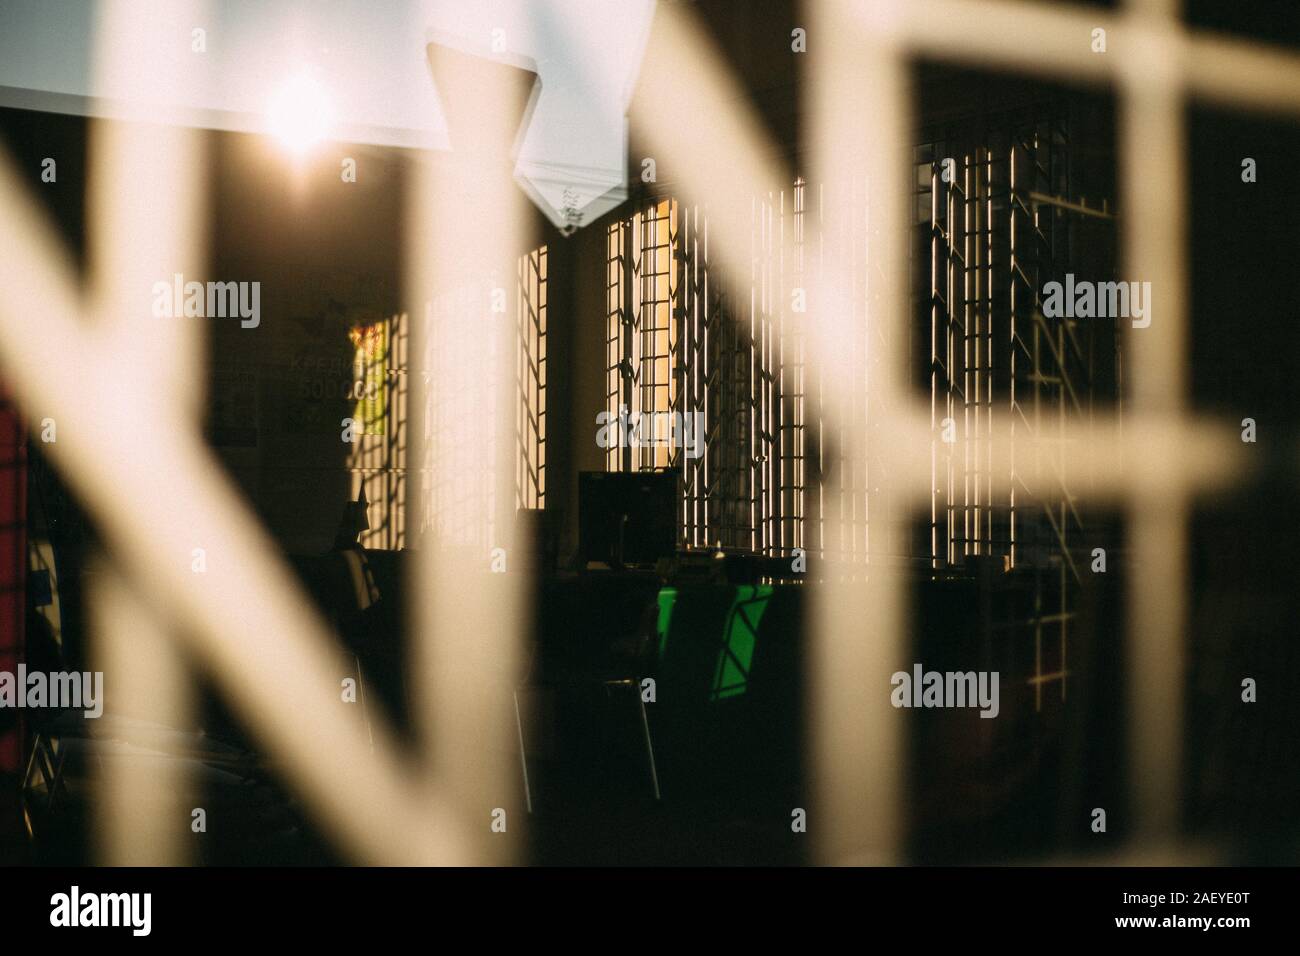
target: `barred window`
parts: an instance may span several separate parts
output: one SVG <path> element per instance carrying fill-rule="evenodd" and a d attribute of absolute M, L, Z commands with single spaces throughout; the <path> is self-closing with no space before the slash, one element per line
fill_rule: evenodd
<path fill-rule="evenodd" d="M 542 244 L 517 259 L 513 299 L 514 323 L 514 427 L 513 431 L 514 509 L 543 510 L 546 503 L 547 374 L 548 248 Z M 493 516 L 491 470 L 498 466 L 492 449 L 464 450 L 461 467 L 443 469 L 442 481 L 431 481 L 426 458 L 421 490 L 428 526 L 439 526 L 462 543 L 473 542 L 484 548 L 494 548 L 499 540 L 494 518 L 467 520 L 464 515 Z M 430 394 L 426 428 L 430 434 L 449 428 L 457 415 L 495 415 L 496 409 L 474 407 L 471 379 L 495 367 L 490 336 L 477 336 L 472 329 L 458 329 L 461 340 L 456 349 L 438 346 L 431 331 L 426 347 L 432 376 L 441 386 Z M 391 398 L 401 404 L 398 413 L 404 423 L 405 387 Z M 472 315 L 475 309 L 462 303 L 462 313 Z M 467 507 L 470 501 L 478 501 L 484 507 Z M 462 358 L 466 353 L 475 356 L 477 361 Z M 405 331 L 400 340 L 405 355 Z M 403 546 L 400 537 L 392 546 Z"/>
<path fill-rule="evenodd" d="M 703 447 L 695 457 L 673 443 L 613 444 L 606 452 L 610 470 L 676 469 L 682 477 L 681 541 L 689 547 L 730 547 L 771 555 L 805 552 L 852 563 L 866 560 L 871 529 L 866 506 L 890 507 L 871 496 L 870 472 L 880 452 L 868 438 L 865 460 L 848 469 L 839 453 L 850 429 L 869 437 L 872 421 L 890 413 L 855 400 L 853 408 L 835 409 L 839 433 L 825 433 L 823 389 L 806 372 L 804 337 L 796 314 L 807 308 L 807 286 L 827 256 L 840 260 L 849 279 L 855 334 L 845 345 L 855 378 L 869 375 L 871 338 L 867 325 L 866 210 L 862 183 L 809 184 L 799 177 L 790 188 L 755 197 L 752 206 L 752 273 L 747 288 L 728 287 L 710 266 L 708 213 L 670 198 L 656 199 L 607 226 L 607 409 L 612 419 L 662 413 L 702 416 Z M 1010 492 L 994 496 L 993 425 L 1004 416 L 1026 437 L 1061 437 L 1091 405 L 1092 328 L 1042 316 L 1036 291 L 1067 268 L 1071 253 L 1069 149 L 1064 107 L 1044 107 L 996 117 L 974 117 L 952 125 L 913 149 L 913 300 L 916 382 L 929 392 L 933 437 L 929 538 L 877 543 L 874 552 L 925 561 L 937 572 L 960 568 L 969 556 L 1002 558 L 1005 567 L 1073 567 L 1081 518 L 1072 508 L 1067 476 L 1049 461 L 1014 461 Z M 835 235 L 825 235 L 820 212 L 824 192 L 854 210 Z"/>
<path fill-rule="evenodd" d="M 613 423 L 646 416 L 648 431 L 665 416 L 676 410 L 677 291 L 674 262 L 678 209 L 677 202 L 665 198 L 607 226 L 607 409 Z M 611 442 L 606 454 L 609 471 L 666 470 L 674 460 L 670 443 L 633 444 L 621 440 Z M 611 433 L 620 437 L 625 433 L 617 429 Z"/>
<path fill-rule="evenodd" d="M 548 249 L 543 244 L 519 259 L 518 272 L 516 384 L 518 391 L 516 422 L 517 449 L 516 506 L 523 509 L 540 509 L 545 507 L 546 481 L 547 283 Z"/>

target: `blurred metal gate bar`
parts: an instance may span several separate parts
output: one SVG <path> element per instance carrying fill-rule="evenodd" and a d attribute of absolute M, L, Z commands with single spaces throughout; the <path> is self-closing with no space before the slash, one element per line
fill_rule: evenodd
<path fill-rule="evenodd" d="M 408 611 L 415 636 L 416 709 L 429 784 L 445 794 L 473 862 L 507 864 L 522 855 L 526 789 L 518 775 L 519 761 L 513 701 L 522 666 L 529 529 L 516 524 L 517 384 L 517 315 L 496 307 L 516 285 L 525 200 L 513 182 L 513 146 L 537 88 L 533 63 L 488 56 L 486 37 L 482 49 L 458 49 L 434 35 L 427 50 L 447 118 L 452 151 L 418 161 L 409 296 L 432 305 L 415 347 L 424 428 L 417 429 L 417 460 L 424 464 L 431 498 L 417 556 L 417 582 Z"/>
<path fill-rule="evenodd" d="M 906 514 L 896 496 L 907 493 L 906 476 L 890 461 L 898 424 L 894 409 L 907 409 L 907 397 L 901 393 L 907 322 L 905 227 L 905 125 L 910 107 L 901 53 L 888 26 L 895 5 L 883 2 L 866 11 L 868 23 L 860 31 L 834 4 L 818 8 L 813 30 L 826 52 L 814 60 L 810 108 L 815 151 L 812 181 L 839 187 L 840 199 L 822 208 L 822 230 L 831 237 L 862 227 L 863 241 L 840 241 L 811 281 L 807 332 L 813 366 L 825 387 L 823 432 L 836 443 L 822 455 L 863 493 L 867 536 L 860 544 L 842 545 L 811 593 L 812 637 L 809 686 L 816 813 L 809 823 L 820 860 L 832 863 L 897 863 L 903 826 L 903 717 L 889 704 L 889 675 L 904 666 L 907 627 L 903 570 L 893 558 Z M 870 117 L 870 123 L 848 120 L 853 116 Z"/>

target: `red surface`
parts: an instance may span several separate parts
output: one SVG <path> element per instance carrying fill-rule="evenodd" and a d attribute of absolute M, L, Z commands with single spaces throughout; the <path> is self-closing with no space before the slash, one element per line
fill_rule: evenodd
<path fill-rule="evenodd" d="M 14 672 L 23 652 L 26 588 L 26 461 L 22 426 L 16 411 L 0 386 L 0 671 Z M 21 734 L 19 728 L 0 735 L 0 773 L 18 771 L 20 763 Z"/>

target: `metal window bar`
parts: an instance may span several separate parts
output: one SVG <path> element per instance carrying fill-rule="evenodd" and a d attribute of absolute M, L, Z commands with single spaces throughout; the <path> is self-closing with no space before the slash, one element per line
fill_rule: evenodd
<path fill-rule="evenodd" d="M 778 317 L 777 394 L 777 453 L 778 484 L 776 553 L 789 556 L 796 549 L 806 550 L 807 500 L 808 496 L 806 360 L 804 339 L 787 313 L 793 306 L 792 296 L 801 295 L 807 300 L 804 279 L 804 243 L 806 184 L 801 177 L 796 179 L 790 192 L 779 192 L 780 210 L 779 224 L 781 232 L 777 242 L 779 288 L 777 292 Z"/>
<path fill-rule="evenodd" d="M 675 201 L 656 201 L 609 225 L 607 233 L 607 355 L 607 410 L 613 422 L 642 419 L 644 440 L 633 446 L 623 441 L 621 430 L 610 432 L 617 440 L 607 449 L 607 467 L 618 471 L 667 469 L 675 459 L 668 437 L 667 423 L 675 408 L 674 374 L 677 320 L 673 303 L 674 234 L 678 215 Z"/>
<path fill-rule="evenodd" d="M 516 433 L 517 439 L 516 508 L 540 510 L 545 507 L 546 475 L 547 283 L 548 249 L 543 245 L 518 259 L 517 311 L 518 333 L 516 363 L 516 382 L 518 393 L 516 416 Z"/>
<path fill-rule="evenodd" d="M 729 296 L 709 260 L 707 214 L 702 208 L 663 198 L 609 227 L 607 239 L 607 300 L 609 311 L 606 357 L 608 411 L 616 415 L 620 403 L 632 414 L 650 411 L 701 417 L 703 444 L 698 455 L 687 455 L 682 443 L 664 444 L 607 456 L 612 468 L 677 469 L 682 477 L 681 539 L 693 547 L 719 546 L 774 553 L 780 548 L 782 459 L 778 442 L 802 433 L 783 431 L 779 349 L 802 350 L 799 341 L 780 332 L 784 307 L 782 266 L 785 194 L 782 190 L 754 200 L 751 206 L 752 271 L 746 295 Z M 791 380 L 802 386 L 801 366 Z M 787 401 L 802 402 L 801 394 Z"/>
<path fill-rule="evenodd" d="M 682 456 L 682 519 L 683 539 L 689 547 L 701 548 L 718 542 L 711 532 L 709 499 L 715 458 L 712 436 L 716 433 L 716 404 L 721 398 L 712 387 L 717 373 L 708 350 L 710 326 L 721 305 L 717 301 L 716 278 L 711 279 L 709 264 L 709 234 L 707 217 L 699 206 L 688 206 L 679 221 L 677 268 L 677 305 L 684 330 L 678 341 L 675 360 L 680 370 L 678 404 L 684 414 L 702 416 L 704 445 L 699 456 L 693 459 Z"/>
<path fill-rule="evenodd" d="M 357 348 L 350 395 L 356 442 L 348 458 L 353 501 L 363 495 L 369 504 L 368 514 L 371 524 L 358 539 L 367 548 L 396 549 L 406 546 L 407 426 L 408 402 L 409 318 L 404 312 L 353 330 L 353 340 Z"/>
<path fill-rule="evenodd" d="M 634 265 L 639 284 L 636 362 L 638 366 L 636 412 L 658 416 L 670 415 L 674 410 L 674 348 L 677 335 L 672 292 L 673 266 L 673 227 L 676 214 L 676 202 L 663 200 L 648 206 L 640 215 L 639 259 Z M 669 468 L 676 449 L 666 441 L 666 418 L 655 417 L 652 426 L 643 421 L 642 428 L 656 440 L 642 443 L 634 455 L 637 470 L 659 470 Z"/>
<path fill-rule="evenodd" d="M 621 406 L 625 409 L 624 380 L 628 371 L 624 361 L 624 351 L 626 344 L 625 326 L 632 321 L 629 310 L 625 307 L 624 295 L 629 290 L 631 281 L 626 266 L 629 256 L 626 246 L 629 239 L 629 229 L 626 221 L 618 220 L 607 226 L 606 244 L 606 412 L 617 422 Z M 612 471 L 622 470 L 624 450 L 621 441 L 610 442 L 606 450 L 606 469 Z"/>

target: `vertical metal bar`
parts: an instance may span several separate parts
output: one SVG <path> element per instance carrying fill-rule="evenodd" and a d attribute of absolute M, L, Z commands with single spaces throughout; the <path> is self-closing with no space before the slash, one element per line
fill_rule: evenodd
<path fill-rule="evenodd" d="M 522 853 L 523 820 L 509 818 L 517 793 L 511 703 L 521 672 L 526 590 L 527 529 L 514 527 L 514 360 L 517 329 L 511 315 L 494 312 L 490 303 L 514 282 L 516 260 L 523 250 L 522 199 L 513 180 L 510 150 L 535 79 L 532 69 L 430 43 L 430 62 L 451 130 L 452 152 L 421 158 L 416 167 L 414 199 L 408 210 L 415 243 L 408 271 L 412 301 L 434 301 L 430 334 L 438 353 L 419 352 L 426 363 L 430 407 L 443 424 L 430 435 L 431 485 L 435 492 L 455 492 L 454 510 L 432 525 L 418 553 L 412 627 L 415 634 L 413 711 L 425 750 L 424 778 L 429 789 L 443 796 L 472 860 L 493 865 L 510 862 Z"/>
<path fill-rule="evenodd" d="M 630 415 L 639 410 L 635 392 L 635 383 L 640 374 L 636 359 L 636 339 L 640 325 L 635 286 L 638 280 L 637 267 L 637 256 L 633 250 L 634 237 L 639 241 L 639 234 L 635 227 L 639 214 L 620 222 L 620 237 L 622 261 L 623 301 L 621 323 L 623 404 Z M 633 450 L 630 443 L 620 442 L 621 470 L 625 472 L 633 471 Z"/>
<path fill-rule="evenodd" d="M 159 321 L 150 306 L 155 283 L 203 277 L 205 250 L 199 229 L 205 198 L 201 190 L 205 158 L 197 132 L 188 129 L 121 122 L 101 122 L 90 125 L 88 206 L 90 265 L 94 309 L 108 348 L 130 363 L 134 384 L 184 427 L 197 428 L 204 392 L 198 326 L 181 315 Z M 168 865 L 184 861 L 186 770 L 172 744 L 189 717 L 189 678 L 158 610 L 127 584 L 117 567 L 103 565 L 100 589 L 90 595 L 96 626 L 91 649 L 115 715 L 130 714 L 163 728 L 151 758 L 138 753 L 138 740 L 126 740 L 124 750 L 99 763 L 102 823 L 101 859 L 111 865 Z M 95 25 L 95 73 L 97 89 L 114 91 L 136 110 L 145 109 L 163 66 L 152 59 L 142 68 L 139 48 L 167 47 L 166 20 L 142 7 L 104 6 Z M 114 431 L 118 441 L 146 448 L 130 407 L 118 407 Z M 190 22 L 204 22 L 205 5 L 193 2 L 178 12 Z"/>
<path fill-rule="evenodd" d="M 112 719 L 129 721 L 123 735 L 95 735 L 93 746 L 108 751 L 95 764 L 98 787 L 96 854 L 101 864 L 113 866 L 173 866 L 191 862 L 188 843 L 192 810 L 191 766 L 177 744 L 190 716 L 190 684 L 178 645 L 170 638 L 156 612 L 111 564 L 100 560 L 91 595 L 95 628 L 91 657 L 93 669 L 103 674 L 103 690 Z M 203 808 L 213 826 L 223 825 L 214 808 Z"/>
<path fill-rule="evenodd" d="M 1130 25 L 1133 55 L 1120 61 L 1121 95 L 1119 132 L 1123 259 L 1128 281 L 1150 282 L 1149 327 L 1127 330 L 1133 362 L 1130 414 L 1181 415 L 1185 407 L 1187 354 L 1186 336 L 1185 191 L 1187 186 L 1184 108 L 1178 84 L 1178 64 L 1168 39 L 1177 5 L 1173 0 L 1134 0 Z M 1134 589 L 1142 581 L 1142 599 L 1129 601 L 1126 638 L 1128 666 L 1127 701 L 1131 785 L 1134 795 L 1134 836 L 1143 842 L 1174 838 L 1180 821 L 1187 606 L 1186 501 L 1178 492 L 1131 500 L 1129 513 L 1132 560 L 1128 575 Z"/>
<path fill-rule="evenodd" d="M 899 571 L 880 552 L 864 568 L 866 581 L 852 582 L 846 568 L 830 569 L 812 594 L 811 696 L 816 816 L 811 826 L 820 860 L 837 863 L 853 860 L 894 861 L 903 848 L 904 721 L 889 702 L 890 674 L 901 667 L 908 653 L 905 637 L 905 591 Z M 889 409 L 906 401 L 898 388 L 906 302 L 899 277 L 906 269 L 906 251 L 900 247 L 905 227 L 904 124 L 909 104 L 902 61 L 892 28 L 898 6 L 885 2 L 871 4 L 865 15 L 875 20 L 861 32 L 846 29 L 838 6 L 817 7 L 817 31 L 828 47 L 816 62 L 811 95 L 817 181 L 846 185 L 865 173 L 870 226 L 867 236 L 869 363 L 866 397 L 882 427 L 890 421 Z M 809 330 L 815 342 L 817 363 L 828 384 L 831 408 L 849 409 L 860 380 L 844 362 L 845 346 L 855 338 L 848 298 L 852 290 L 838 261 L 812 292 L 815 309 Z M 888 466 L 892 441 L 872 451 L 886 465 L 871 477 L 872 494 L 883 504 L 891 501 L 893 476 Z M 866 435 L 846 428 L 841 453 L 850 474 L 867 460 Z M 883 526 L 872 541 L 890 542 L 889 524 L 900 516 L 883 506 L 871 513 Z M 844 203 L 828 204 L 822 215 L 834 226 L 839 225 Z M 870 129 L 843 119 L 859 112 L 874 117 Z"/>

